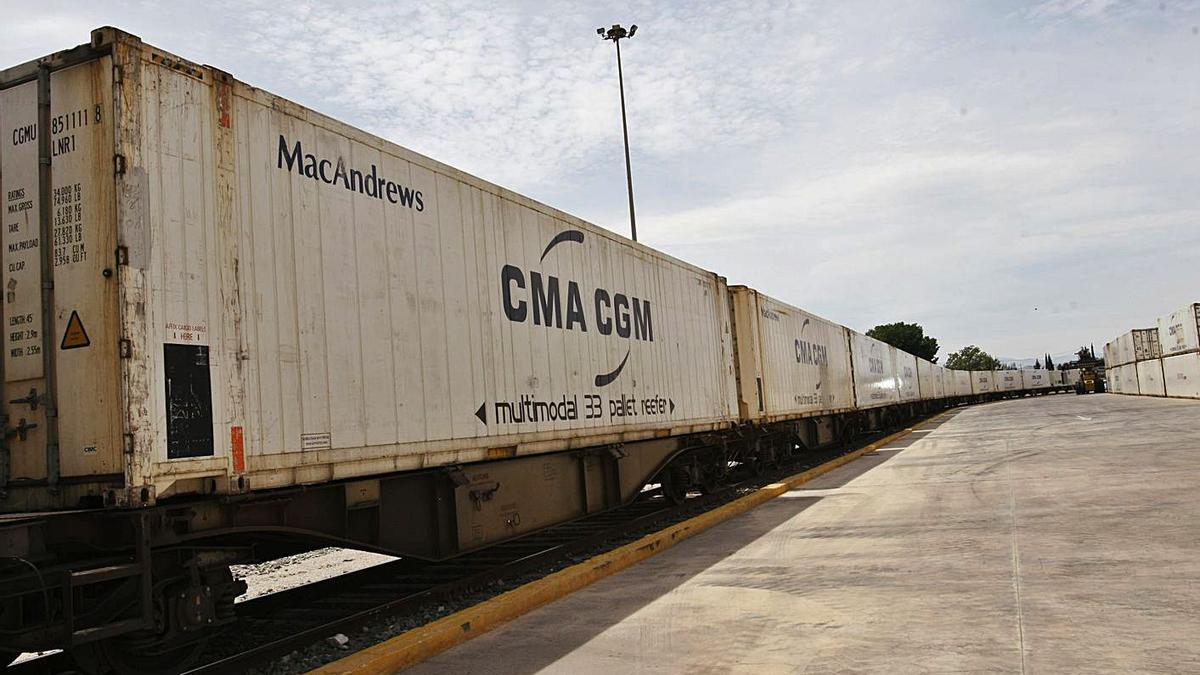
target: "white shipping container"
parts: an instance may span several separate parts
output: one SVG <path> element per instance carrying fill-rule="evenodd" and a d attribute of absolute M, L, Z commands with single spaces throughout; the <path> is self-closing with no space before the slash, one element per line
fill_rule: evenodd
<path fill-rule="evenodd" d="M 953 396 L 962 397 L 967 397 L 972 395 L 972 376 L 971 371 L 961 370 L 952 370 L 947 372 L 953 373 L 954 392 Z"/>
<path fill-rule="evenodd" d="M 1145 396 L 1166 396 L 1163 374 L 1162 359 L 1151 359 L 1138 362 L 1134 364 L 1138 385 L 1138 394 Z"/>
<path fill-rule="evenodd" d="M 863 409 L 893 404 L 899 402 L 899 392 L 892 353 L 894 348 L 887 344 L 851 330 L 850 341 L 854 367 L 853 372 L 857 407 Z"/>
<path fill-rule="evenodd" d="M 1137 372 L 1135 364 L 1126 364 L 1107 370 L 1111 385 L 1111 390 L 1115 393 L 1130 395 L 1137 395 L 1139 391 Z"/>
<path fill-rule="evenodd" d="M 1019 370 L 999 370 L 994 372 L 994 380 L 996 384 L 996 391 L 1006 392 L 1017 391 L 1023 389 L 1023 381 Z"/>
<path fill-rule="evenodd" d="M 1049 377 L 1049 371 L 1042 369 L 1023 369 L 1020 371 L 1022 378 L 1022 389 L 1035 389 L 1046 388 L 1050 386 Z"/>
<path fill-rule="evenodd" d="M 739 408 L 743 420 L 774 420 L 823 412 L 844 411 L 854 407 L 854 395 L 847 328 L 773 299 L 745 286 L 734 286 L 729 289 L 733 308 L 738 365 Z"/>
<path fill-rule="evenodd" d="M 972 393 L 976 395 L 989 393 L 993 391 L 993 375 L 992 371 L 971 371 L 972 383 Z"/>
<path fill-rule="evenodd" d="M 893 347 L 893 356 L 895 367 L 895 372 L 901 401 L 911 401 L 920 399 L 920 390 L 919 390 L 917 357 L 908 353 Z"/>
<path fill-rule="evenodd" d="M 1164 317 L 1158 318 L 1158 334 L 1162 357 L 1200 350 L 1200 303 L 1193 303 Z"/>
<path fill-rule="evenodd" d="M 1200 398 L 1200 352 L 1192 352 L 1162 358 L 1163 376 L 1166 396 L 1182 398 Z"/>
<path fill-rule="evenodd" d="M 934 392 L 935 399 L 943 399 L 947 396 L 945 384 L 947 379 L 945 368 L 939 365 L 934 365 L 932 369 L 931 378 L 933 382 Z"/>
<path fill-rule="evenodd" d="M 937 388 L 934 382 L 935 370 L 937 367 L 932 362 L 917 358 L 917 365 L 918 383 L 921 400 L 931 400 L 939 397 L 937 393 Z"/>
<path fill-rule="evenodd" d="M 1122 365 L 1161 356 L 1161 347 L 1159 343 L 1157 327 L 1146 329 L 1134 329 L 1119 336 L 1105 346 L 1106 366 Z"/>
<path fill-rule="evenodd" d="M 1067 369 L 1062 371 L 1063 377 L 1063 383 L 1066 385 L 1073 386 L 1082 382 L 1082 369 Z"/>
<path fill-rule="evenodd" d="M 1143 329 L 1136 329 L 1132 331 L 1133 353 L 1135 361 L 1140 361 L 1160 358 L 1162 354 L 1157 327 Z"/>
<path fill-rule="evenodd" d="M 37 230 L 38 161 L 35 142 L 0 149 L 0 192 L 7 200 L 3 264 L 11 272 L 5 313 L 30 329 L 4 332 L 4 401 L 46 389 L 41 346 L 52 345 L 62 474 L 77 491 L 94 489 L 82 477 L 117 474 L 127 489 L 160 496 L 243 484 L 268 488 L 722 428 L 737 420 L 728 295 L 722 278 L 202 66 L 169 55 L 107 28 L 97 34 L 115 53 L 51 74 L 56 155 L 52 164 L 55 230 L 51 255 L 54 306 L 41 322 L 42 243 Z M 11 442 L 13 479 L 47 477 L 44 407 L 19 413 L 37 428 Z M 37 121 L 37 81 L 0 90 L 0 139 L 15 139 Z"/>

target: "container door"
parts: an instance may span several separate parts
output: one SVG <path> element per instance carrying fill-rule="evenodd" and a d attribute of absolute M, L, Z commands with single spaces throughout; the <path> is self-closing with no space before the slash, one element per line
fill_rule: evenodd
<path fill-rule="evenodd" d="M 3 400 L 7 455 L 0 458 L 0 480 L 15 486 L 29 481 L 85 485 L 77 477 L 109 475 L 119 483 L 121 471 L 116 284 L 114 268 L 116 249 L 112 192 L 114 173 L 111 58 L 104 58 L 48 74 L 48 86 L 36 80 L 0 91 L 0 194 L 4 197 L 1 263 L 3 267 Z M 49 130 L 39 124 L 39 102 L 50 99 Z M 48 176 L 38 169 L 43 152 L 49 160 Z M 74 488 L 75 497 L 95 492 L 94 487 Z"/>

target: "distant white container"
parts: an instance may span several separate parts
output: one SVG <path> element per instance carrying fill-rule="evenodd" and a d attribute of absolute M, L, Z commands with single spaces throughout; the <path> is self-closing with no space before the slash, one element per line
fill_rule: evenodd
<path fill-rule="evenodd" d="M 1062 371 L 1063 379 L 1063 384 L 1071 386 L 1078 384 L 1082 381 L 1082 369 L 1068 369 Z"/>
<path fill-rule="evenodd" d="M 1134 365 L 1138 382 L 1139 394 L 1145 396 L 1157 396 L 1161 397 L 1166 395 L 1163 373 L 1162 359 L 1151 359 L 1149 360 L 1139 361 Z"/>
<path fill-rule="evenodd" d="M 1200 349 L 1200 303 L 1192 303 L 1181 309 L 1158 319 L 1158 337 L 1160 344 L 1162 356 L 1176 355 Z"/>
<path fill-rule="evenodd" d="M 1105 346 L 1106 367 L 1116 366 L 1154 358 L 1159 358 L 1162 354 L 1158 336 L 1158 328 L 1147 328 L 1145 329 L 1134 329 L 1119 336 Z"/>
<path fill-rule="evenodd" d="M 947 370 L 949 377 L 949 382 L 953 383 L 947 387 L 952 386 L 952 393 L 948 393 L 949 396 L 962 397 L 970 396 L 972 393 L 972 375 L 971 371 L 959 370 Z"/>
<path fill-rule="evenodd" d="M 994 372 L 995 391 L 1002 392 L 1020 391 L 1023 387 L 1020 371 L 1016 370 L 998 370 Z"/>
<path fill-rule="evenodd" d="M 921 400 L 931 400 L 937 398 L 937 389 L 934 383 L 934 376 L 936 367 L 932 362 L 917 358 L 917 364 L 918 380 L 920 396 Z"/>
<path fill-rule="evenodd" d="M 1200 398 L 1200 352 L 1191 352 L 1162 358 L 1163 375 L 1165 392 L 1168 397 L 1191 398 Z"/>
<path fill-rule="evenodd" d="M 857 406 L 863 409 L 882 406 L 896 403 L 900 401 L 893 355 L 894 348 L 887 344 L 854 331 L 850 331 L 854 370 L 854 383 Z"/>
<path fill-rule="evenodd" d="M 745 286 L 734 286 L 729 289 L 733 308 L 738 365 L 739 410 L 741 419 L 767 421 L 812 414 L 842 411 L 854 408 L 854 395 L 847 328 L 776 300 Z"/>
<path fill-rule="evenodd" d="M 972 393 L 976 395 L 991 393 L 993 390 L 993 371 L 971 371 L 972 383 Z"/>
<path fill-rule="evenodd" d="M 947 395 L 945 386 L 946 380 L 946 369 L 938 365 L 933 365 L 931 372 L 931 378 L 934 389 L 934 397 L 937 399 L 944 399 Z"/>
<path fill-rule="evenodd" d="M 1135 364 L 1126 364 L 1107 369 L 1111 387 L 1111 392 L 1130 395 L 1138 395 L 1139 391 L 1137 372 Z"/>
<path fill-rule="evenodd" d="M 1039 389 L 1050 387 L 1049 372 L 1045 369 L 1023 369 L 1020 371 L 1024 389 Z"/>
<path fill-rule="evenodd" d="M 917 357 L 908 353 L 893 347 L 893 357 L 900 400 L 904 402 L 918 400 L 920 396 L 918 377 L 918 368 Z"/>

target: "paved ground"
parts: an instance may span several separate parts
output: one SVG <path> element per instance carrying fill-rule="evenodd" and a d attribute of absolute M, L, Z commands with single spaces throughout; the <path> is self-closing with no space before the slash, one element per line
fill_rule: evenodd
<path fill-rule="evenodd" d="M 785 673 L 806 672 L 955 673 L 1200 672 L 1200 402 L 1108 395 L 1028 398 L 960 410 L 935 428 L 919 432 L 651 559 L 459 647 L 408 672 L 425 673 Z"/>

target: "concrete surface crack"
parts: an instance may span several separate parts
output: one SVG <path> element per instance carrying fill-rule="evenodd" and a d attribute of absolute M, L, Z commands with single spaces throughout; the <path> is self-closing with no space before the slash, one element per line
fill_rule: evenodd
<path fill-rule="evenodd" d="M 1026 648 L 1024 637 L 1023 614 L 1021 590 L 1020 552 L 1018 538 L 1018 527 L 1014 485 L 1011 469 L 1011 461 L 1006 463 L 1009 493 L 1011 549 L 1013 586 L 1016 606 L 1018 643 L 1021 660 L 1021 675 L 1028 673 Z"/>

